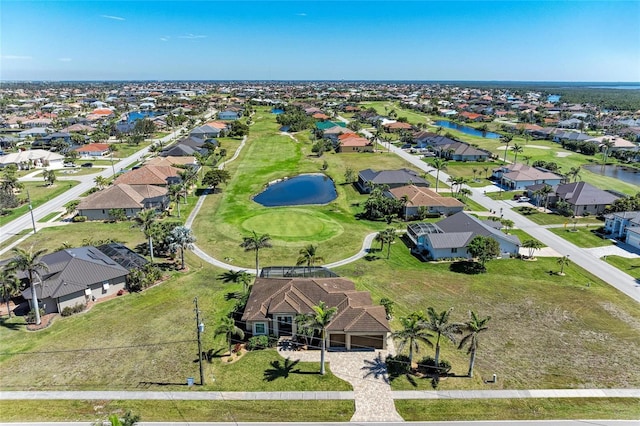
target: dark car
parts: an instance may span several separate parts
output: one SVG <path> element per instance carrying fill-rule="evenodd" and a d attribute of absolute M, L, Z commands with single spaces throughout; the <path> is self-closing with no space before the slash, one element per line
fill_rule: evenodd
<path fill-rule="evenodd" d="M 84 163 L 80 166 L 83 167 L 89 168 L 93 167 L 93 163 L 89 162 L 85 163 Z"/>

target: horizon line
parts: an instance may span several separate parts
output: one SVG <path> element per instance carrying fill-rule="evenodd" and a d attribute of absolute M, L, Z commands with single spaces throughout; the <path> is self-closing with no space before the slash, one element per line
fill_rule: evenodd
<path fill-rule="evenodd" d="M 640 85 L 640 81 L 613 81 L 569 80 L 473 80 L 453 79 L 449 80 L 445 79 L 424 80 L 412 79 L 67 79 L 23 79 L 25 80 L 14 79 L 4 80 L 0 79 L 0 83 L 55 83 L 59 82 L 63 83 L 74 82 L 338 82 L 370 82 L 374 83 L 378 82 L 417 83 L 454 83 L 458 82 L 463 83 L 560 83 L 583 84 L 604 84 L 608 85 L 621 84 Z"/>

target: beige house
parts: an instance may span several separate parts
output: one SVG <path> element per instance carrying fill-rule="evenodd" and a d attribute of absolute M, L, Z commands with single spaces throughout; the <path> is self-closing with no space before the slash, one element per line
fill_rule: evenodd
<path fill-rule="evenodd" d="M 405 196 L 407 201 L 404 214 L 405 219 L 417 216 L 419 208 L 424 207 L 429 214 L 450 215 L 458 212 L 463 211 L 465 204 L 453 197 L 444 197 L 432 190 L 412 184 L 391 189 L 384 194 L 387 196 L 396 199 L 401 199 Z"/>
<path fill-rule="evenodd" d="M 169 198 L 167 188 L 153 185 L 139 185 L 115 184 L 95 193 L 91 194 L 82 200 L 78 205 L 77 210 L 81 216 L 86 216 L 88 220 L 108 220 L 113 219 L 109 213 L 110 209 L 123 209 L 128 218 L 134 217 L 141 211 L 145 209 L 154 208 L 160 211 L 167 209 L 169 205 Z"/>

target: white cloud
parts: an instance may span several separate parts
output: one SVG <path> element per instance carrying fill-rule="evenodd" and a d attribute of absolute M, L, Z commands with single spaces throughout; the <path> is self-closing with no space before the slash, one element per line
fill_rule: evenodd
<path fill-rule="evenodd" d="M 70 58 L 66 57 L 64 58 L 59 58 L 57 59 L 61 62 L 70 62 L 73 60 Z"/>
<path fill-rule="evenodd" d="M 159 38 L 161 39 L 159 40 L 164 41 L 168 41 L 170 38 L 170 36 L 164 36 Z"/>
<path fill-rule="evenodd" d="M 296 16 L 306 17 L 308 15 L 305 13 L 297 13 Z"/>
<path fill-rule="evenodd" d="M 0 58 L 4 59 L 5 60 L 30 60 L 33 58 L 30 56 L 10 55 L 2 55 Z"/>
<path fill-rule="evenodd" d="M 99 15 L 102 17 L 108 19 L 121 21 L 125 21 L 126 19 L 122 17 L 110 15 Z"/>
<path fill-rule="evenodd" d="M 208 37 L 206 35 L 202 35 L 186 34 L 187 35 L 179 36 L 179 38 L 184 39 L 199 39 Z"/>

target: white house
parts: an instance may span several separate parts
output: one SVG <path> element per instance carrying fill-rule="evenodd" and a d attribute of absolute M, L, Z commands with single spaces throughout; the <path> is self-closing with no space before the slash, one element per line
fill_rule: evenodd
<path fill-rule="evenodd" d="M 0 156 L 0 168 L 10 164 L 14 164 L 21 170 L 27 170 L 34 167 L 38 168 L 61 169 L 64 167 L 64 156 L 57 153 L 39 149 L 21 151 Z"/>

